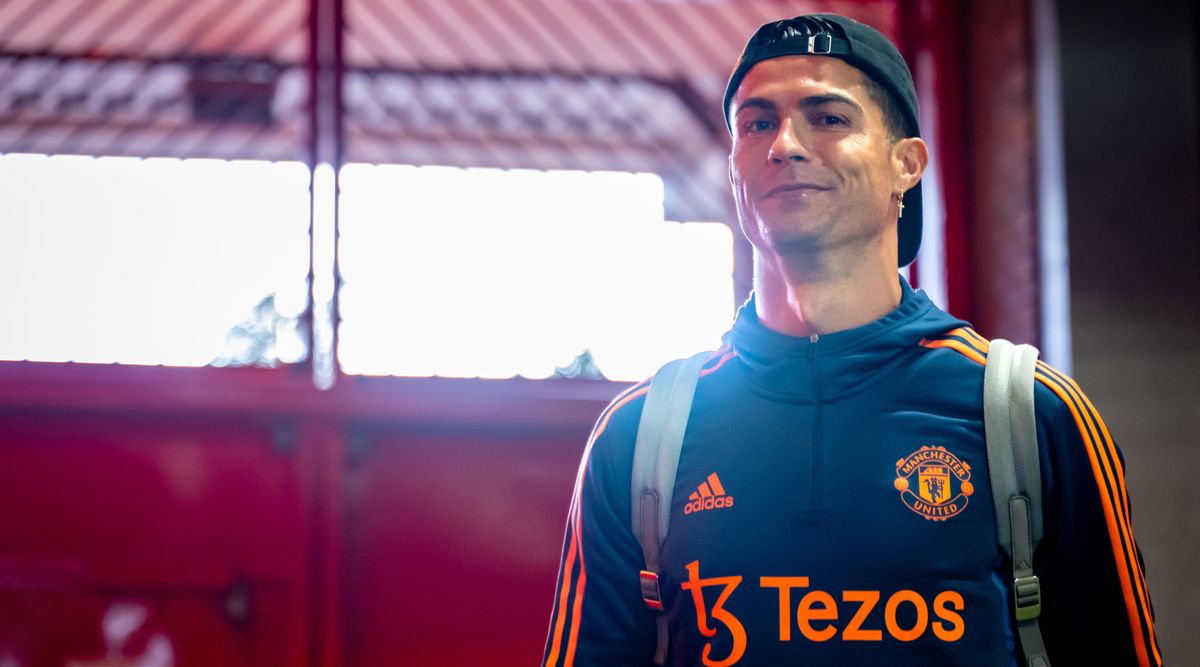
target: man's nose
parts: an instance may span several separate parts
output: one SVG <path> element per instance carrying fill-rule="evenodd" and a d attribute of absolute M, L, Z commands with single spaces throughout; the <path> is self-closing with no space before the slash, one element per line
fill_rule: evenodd
<path fill-rule="evenodd" d="M 802 162 L 810 159 L 809 148 L 798 124 L 791 119 L 783 119 L 778 131 L 770 147 L 768 158 L 772 163 L 780 164 L 786 161 L 793 161 Z"/>

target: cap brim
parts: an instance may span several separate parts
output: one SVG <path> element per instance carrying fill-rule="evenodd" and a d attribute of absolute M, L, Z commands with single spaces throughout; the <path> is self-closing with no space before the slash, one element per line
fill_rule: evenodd
<path fill-rule="evenodd" d="M 919 183 L 917 186 L 907 191 L 904 196 L 904 209 L 902 217 L 898 220 L 898 266 L 902 268 L 912 263 L 915 259 L 920 248 L 923 228 L 922 188 Z"/>

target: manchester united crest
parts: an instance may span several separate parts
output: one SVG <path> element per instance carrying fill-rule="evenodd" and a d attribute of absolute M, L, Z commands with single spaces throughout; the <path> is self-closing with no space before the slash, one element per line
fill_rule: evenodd
<path fill-rule="evenodd" d="M 970 466 L 943 447 L 937 446 L 924 446 L 912 454 L 896 462 L 896 477 L 894 484 L 906 506 L 927 519 L 935 521 L 944 521 L 962 512 L 975 489 L 970 481 Z"/>

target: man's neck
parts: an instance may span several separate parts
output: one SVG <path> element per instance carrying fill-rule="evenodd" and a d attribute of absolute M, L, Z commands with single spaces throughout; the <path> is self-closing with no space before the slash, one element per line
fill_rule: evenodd
<path fill-rule="evenodd" d="M 802 260 L 771 255 L 756 252 L 754 278 L 756 312 L 760 321 L 769 329 L 791 336 L 808 337 L 852 329 L 872 322 L 886 315 L 899 305 L 902 293 L 896 269 L 895 257 L 809 258 Z M 844 269 L 828 267 L 850 267 Z"/>

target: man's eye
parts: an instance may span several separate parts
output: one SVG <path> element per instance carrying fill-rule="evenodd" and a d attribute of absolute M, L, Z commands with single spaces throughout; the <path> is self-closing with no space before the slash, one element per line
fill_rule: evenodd
<path fill-rule="evenodd" d="M 834 126 L 845 125 L 846 121 L 842 117 L 834 115 L 823 115 L 818 118 L 818 124 L 824 126 Z"/>
<path fill-rule="evenodd" d="M 768 131 L 773 127 L 773 123 L 771 121 L 762 119 L 752 120 L 745 124 L 745 131 L 750 134 L 755 134 Z"/>

